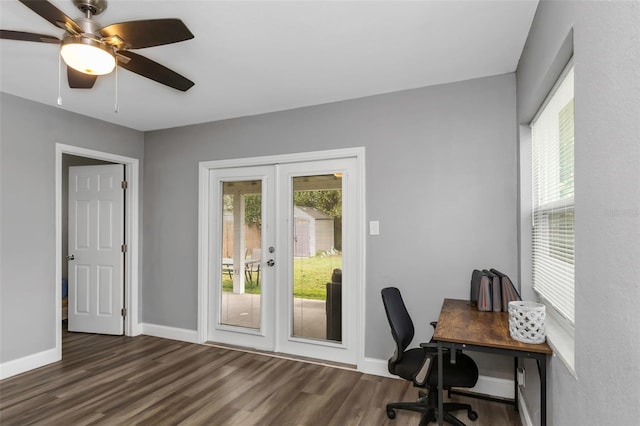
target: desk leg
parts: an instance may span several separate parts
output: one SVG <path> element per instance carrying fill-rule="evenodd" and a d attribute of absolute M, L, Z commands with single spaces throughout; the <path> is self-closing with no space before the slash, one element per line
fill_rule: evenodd
<path fill-rule="evenodd" d="M 438 413 L 437 420 L 439 425 L 442 426 L 443 424 L 443 350 L 442 343 L 438 341 L 437 345 L 438 355 L 438 388 L 437 392 L 438 396 Z"/>
<path fill-rule="evenodd" d="M 515 411 L 518 412 L 519 410 L 519 398 L 518 393 L 519 389 L 518 380 L 518 375 L 519 359 L 518 357 L 514 357 L 514 403 Z"/>
<path fill-rule="evenodd" d="M 547 413 L 546 412 L 546 356 L 542 356 L 541 358 L 537 359 L 539 369 L 540 379 L 540 398 L 541 416 L 541 420 L 540 422 L 541 426 L 546 426 Z"/>

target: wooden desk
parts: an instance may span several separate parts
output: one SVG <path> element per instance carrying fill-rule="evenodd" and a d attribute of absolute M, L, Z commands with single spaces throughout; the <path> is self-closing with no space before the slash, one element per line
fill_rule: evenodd
<path fill-rule="evenodd" d="M 518 358 L 523 357 L 536 359 L 538 365 L 540 381 L 541 426 L 546 424 L 546 356 L 552 354 L 552 350 L 546 343 L 540 344 L 528 344 L 517 341 L 510 337 L 508 325 L 508 312 L 485 312 L 479 311 L 466 300 L 445 299 L 441 311 L 433 338 L 438 343 L 438 363 L 442 365 L 442 348 L 452 348 L 452 362 L 455 362 L 454 349 L 495 353 L 514 357 L 514 395 L 513 404 L 518 410 L 518 393 L 517 374 Z M 438 421 L 442 426 L 442 404 L 443 400 L 442 387 L 438 386 Z M 438 383 L 442 384 L 442 368 L 438 369 Z"/>

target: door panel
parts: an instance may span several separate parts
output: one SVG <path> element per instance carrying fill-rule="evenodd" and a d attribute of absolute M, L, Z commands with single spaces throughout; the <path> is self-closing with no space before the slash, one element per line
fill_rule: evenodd
<path fill-rule="evenodd" d="M 114 272 L 113 267 L 109 266 L 98 266 L 98 315 L 113 315 L 113 310 Z"/>
<path fill-rule="evenodd" d="M 273 167 L 260 166 L 215 170 L 211 172 L 212 204 L 211 230 L 215 230 L 210 237 L 211 269 L 212 273 L 210 277 L 212 292 L 208 339 L 223 343 L 272 350 L 274 341 L 273 322 L 273 287 L 272 273 L 264 261 L 262 247 L 273 246 L 273 230 L 265 226 L 269 217 L 273 217 L 275 204 L 271 196 L 274 183 Z"/>
<path fill-rule="evenodd" d="M 74 229 L 75 233 L 75 238 L 68 241 L 75 242 L 75 249 L 88 249 L 90 245 L 89 241 L 90 233 L 89 227 L 90 223 L 90 205 L 89 201 L 77 200 L 73 206 L 70 202 L 70 205 L 76 213 L 75 226 L 76 227 L 68 229 Z M 80 189 L 76 192 L 80 195 Z"/>
<path fill-rule="evenodd" d="M 281 302 L 288 308 L 279 310 L 279 322 L 282 326 L 278 346 L 279 350 L 286 353 L 352 364 L 356 364 L 355 337 L 355 320 L 356 302 L 355 285 L 351 284 L 352 271 L 356 270 L 355 259 L 355 232 L 346 233 L 343 229 L 355 229 L 357 225 L 354 205 L 347 202 L 356 198 L 354 180 L 356 165 L 355 158 L 290 163 L 278 166 L 279 198 L 278 236 L 282 238 L 280 267 L 277 271 Z"/>
<path fill-rule="evenodd" d="M 123 335 L 123 319 L 121 311 L 124 305 L 124 254 L 121 248 L 124 241 L 124 192 L 120 184 L 124 177 L 124 167 L 120 165 L 101 165 L 69 167 L 69 256 L 74 256 L 69 261 L 69 331 Z"/>
<path fill-rule="evenodd" d="M 97 246 L 99 250 L 112 250 L 114 247 L 113 235 L 114 223 L 114 219 L 113 204 L 111 200 L 98 200 L 98 217 L 97 221 L 99 225 L 98 230 L 98 239 Z"/>
<path fill-rule="evenodd" d="M 75 302 L 70 303 L 75 309 L 71 310 L 77 315 L 88 315 L 90 312 L 90 304 L 89 300 L 90 290 L 90 265 L 75 265 L 73 272 L 73 278 L 75 278 L 75 283 L 72 283 L 71 289 L 76 291 L 70 291 L 69 296 L 72 301 L 75 297 Z"/>

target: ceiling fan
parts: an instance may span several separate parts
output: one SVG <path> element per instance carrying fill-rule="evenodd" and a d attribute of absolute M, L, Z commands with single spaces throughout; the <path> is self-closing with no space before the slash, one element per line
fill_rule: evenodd
<path fill-rule="evenodd" d="M 34 12 L 54 25 L 66 31 L 61 39 L 53 36 L 18 31 L 0 30 L 0 39 L 50 43 L 60 45 L 60 53 L 67 66 L 67 75 L 69 86 L 73 88 L 87 89 L 92 88 L 98 76 L 112 72 L 117 65 L 142 76 L 181 91 L 186 91 L 194 85 L 192 81 L 162 65 L 130 50 L 169 44 L 191 39 L 195 37 L 180 19 L 158 19 L 131 21 L 102 26 L 92 18 L 104 11 L 107 6 L 107 0 L 73 0 L 74 4 L 84 13 L 84 17 L 73 20 L 52 4 L 45 0 L 18 0 Z"/>

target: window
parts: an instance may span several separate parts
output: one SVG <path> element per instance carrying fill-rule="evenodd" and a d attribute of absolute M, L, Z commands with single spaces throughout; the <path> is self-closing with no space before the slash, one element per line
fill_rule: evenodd
<path fill-rule="evenodd" d="M 574 223 L 575 219 L 574 208 L 574 69 L 571 61 L 531 123 L 532 147 L 532 191 L 533 197 L 532 256 L 533 288 L 547 306 L 551 305 L 563 319 L 566 326 L 572 328 L 575 322 L 574 309 Z"/>

